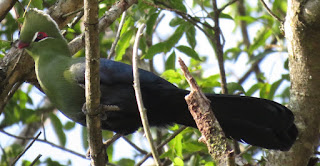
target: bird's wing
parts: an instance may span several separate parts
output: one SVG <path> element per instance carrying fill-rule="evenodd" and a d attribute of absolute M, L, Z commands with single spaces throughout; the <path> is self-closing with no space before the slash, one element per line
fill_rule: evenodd
<path fill-rule="evenodd" d="M 107 86 L 109 85 L 122 84 L 126 84 L 131 86 L 133 83 L 133 79 L 132 66 L 124 63 L 114 61 L 101 58 L 100 63 L 100 83 Z M 176 88 L 175 86 L 162 78 L 150 72 L 146 71 L 142 69 L 139 69 L 139 71 L 140 77 L 139 75 L 141 86 L 143 86 L 148 84 L 152 84 L 155 86 L 164 86 L 167 88 Z M 69 69 L 74 79 L 79 85 L 79 86 L 84 87 L 85 85 L 85 63 L 84 59 L 81 59 L 74 63 Z"/>

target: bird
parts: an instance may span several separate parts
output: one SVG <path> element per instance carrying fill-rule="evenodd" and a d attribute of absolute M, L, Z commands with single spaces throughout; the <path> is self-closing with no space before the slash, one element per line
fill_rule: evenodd
<path fill-rule="evenodd" d="M 85 58 L 81 57 L 77 58 L 72 57 L 68 47 L 68 43 L 61 34 L 56 22 L 49 15 L 38 9 L 30 9 L 26 15 L 21 30 L 17 48 L 26 50 L 29 55 L 34 59 L 36 76 L 43 91 L 54 105 L 66 116 L 72 120 L 82 125 L 86 125 L 85 113 L 81 110 L 85 102 Z M 263 148 L 285 151 L 289 150 L 296 140 L 298 133 L 297 127 L 294 123 L 294 116 L 291 110 L 280 104 L 270 100 L 252 97 L 236 95 L 210 94 L 206 94 L 206 96 L 211 102 L 211 106 L 214 114 L 218 121 L 226 137 L 232 139 Z M 101 58 L 99 70 L 101 95 L 100 100 L 101 105 L 113 107 L 117 109 L 103 110 L 101 113 L 101 129 L 108 130 L 123 134 L 129 134 L 134 132 L 142 126 L 133 87 L 133 79 L 132 66 L 121 62 Z M 184 98 L 190 92 L 180 88 L 151 72 L 139 68 L 140 81 L 142 97 L 147 113 L 149 124 L 156 127 L 164 127 L 174 124 L 178 124 L 196 128 L 196 124 L 190 113 L 186 102 Z"/>

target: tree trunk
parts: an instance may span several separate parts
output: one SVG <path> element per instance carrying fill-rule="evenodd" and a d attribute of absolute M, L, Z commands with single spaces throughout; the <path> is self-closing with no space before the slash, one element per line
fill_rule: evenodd
<path fill-rule="evenodd" d="M 285 33 L 288 43 L 289 61 L 291 85 L 290 97 L 290 107 L 295 115 L 295 122 L 299 131 L 298 139 L 289 152 L 270 152 L 268 156 L 268 165 L 277 166 L 275 165 L 287 166 L 306 166 L 310 158 L 313 154 L 318 145 L 319 139 L 320 113 L 320 68 L 319 64 L 320 60 L 320 11 L 320 1 L 316 0 L 306 0 L 302 1 L 294 0 L 288 0 L 288 8 L 285 26 Z"/>

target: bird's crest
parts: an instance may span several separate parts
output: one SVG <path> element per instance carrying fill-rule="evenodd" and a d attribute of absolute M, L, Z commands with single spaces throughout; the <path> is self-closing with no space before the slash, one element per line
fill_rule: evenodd
<path fill-rule="evenodd" d="M 49 36 L 55 38 L 63 38 L 57 25 L 53 19 L 47 14 L 37 9 L 30 9 L 27 13 L 25 17 L 23 25 L 21 29 L 20 36 L 20 41 L 24 42 L 25 43 L 31 43 L 34 38 L 34 35 L 38 32 L 44 32 Z"/>

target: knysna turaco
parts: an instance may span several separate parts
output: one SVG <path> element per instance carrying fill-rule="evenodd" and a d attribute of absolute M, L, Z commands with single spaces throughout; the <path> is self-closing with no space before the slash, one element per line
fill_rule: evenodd
<path fill-rule="evenodd" d="M 48 97 L 61 112 L 75 122 L 85 125 L 85 115 L 82 110 L 82 107 L 85 102 L 84 88 L 85 72 L 85 58 L 72 58 L 66 41 L 61 34 L 55 22 L 47 14 L 32 8 L 26 15 L 20 35 L 20 40 L 17 46 L 21 49 L 24 48 L 34 59 L 37 78 L 43 90 Z M 284 106 L 272 101 L 258 98 L 232 95 L 206 94 L 207 98 L 211 101 L 214 113 L 227 137 L 253 145 L 269 149 L 289 150 L 296 139 L 298 132 L 294 122 L 294 117 L 291 111 Z M 117 106 L 120 110 L 112 111 L 103 111 L 102 128 L 120 133 L 127 134 L 134 132 L 141 126 L 140 118 L 136 102 L 133 84 L 132 68 L 130 65 L 101 58 L 100 74 L 101 80 L 101 105 L 108 105 Z M 196 127 L 195 123 L 189 111 L 184 97 L 190 92 L 179 88 L 158 76 L 150 72 L 139 69 L 143 101 L 146 108 L 150 125 L 155 126 L 164 126 L 176 123 L 192 127 Z"/>

